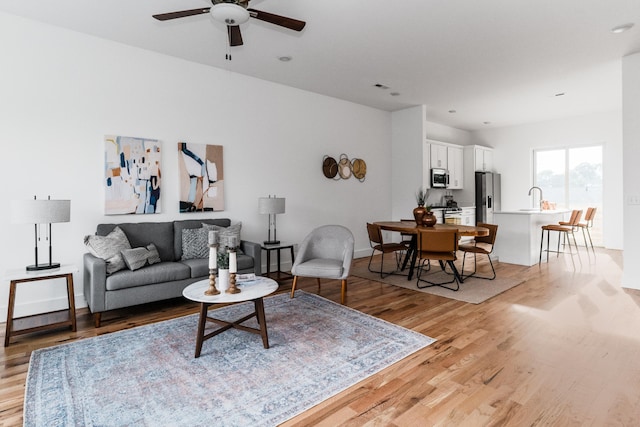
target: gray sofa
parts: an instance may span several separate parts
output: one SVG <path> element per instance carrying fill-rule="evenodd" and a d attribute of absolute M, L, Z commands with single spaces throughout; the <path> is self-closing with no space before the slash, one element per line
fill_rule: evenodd
<path fill-rule="evenodd" d="M 200 219 L 167 222 L 143 223 L 98 224 L 96 235 L 107 236 L 117 225 L 125 233 L 132 248 L 143 247 L 153 243 L 157 248 L 161 262 L 143 267 L 134 271 L 125 269 L 106 275 L 106 261 L 89 253 L 84 254 L 83 262 L 84 272 L 84 293 L 96 327 L 100 326 L 101 314 L 106 311 L 161 300 L 180 297 L 184 288 L 190 284 L 207 278 L 209 273 L 207 258 L 182 260 L 182 230 L 200 228 L 205 223 L 228 227 L 232 222 L 228 219 Z M 238 273 L 250 273 L 261 274 L 261 244 L 241 240 L 240 247 L 243 253 L 237 255 Z"/>

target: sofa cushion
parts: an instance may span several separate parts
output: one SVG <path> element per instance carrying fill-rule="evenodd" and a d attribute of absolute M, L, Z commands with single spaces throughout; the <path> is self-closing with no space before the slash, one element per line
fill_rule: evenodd
<path fill-rule="evenodd" d="M 190 278 L 190 269 L 187 265 L 177 262 L 163 262 L 147 266 L 134 271 L 128 270 L 121 270 L 107 277 L 106 282 L 106 289 L 110 291 L 141 286 L 186 279 Z"/>
<path fill-rule="evenodd" d="M 186 220 L 174 221 L 173 225 L 174 253 L 174 260 L 178 260 L 182 259 L 182 230 L 187 229 L 193 229 L 202 228 L 202 223 L 215 224 L 224 227 L 230 226 L 230 220 L 226 218 L 221 218 L 219 219 L 202 219 Z"/>
<path fill-rule="evenodd" d="M 142 247 L 122 250 L 121 253 L 127 267 L 131 270 L 136 270 L 146 265 L 150 265 L 161 262 L 159 254 L 155 245 L 152 243 L 146 247 Z"/>
<path fill-rule="evenodd" d="M 107 274 L 111 274 L 127 267 L 121 255 L 121 250 L 131 249 L 130 243 L 122 229 L 118 227 L 114 227 L 110 232 L 105 235 L 91 235 L 85 236 L 84 241 L 85 245 L 91 254 L 106 261 L 106 270 Z"/>
<path fill-rule="evenodd" d="M 183 229 L 181 238 L 182 242 L 182 255 L 181 260 L 199 259 L 208 257 L 209 251 L 206 231 L 202 228 L 198 228 L 196 229 Z"/>
<path fill-rule="evenodd" d="M 158 250 L 162 261 L 175 261 L 180 258 L 175 258 L 174 253 L 174 243 L 173 222 L 158 222 L 156 223 L 132 223 L 110 224 L 98 224 L 96 235 L 105 235 L 112 231 L 116 226 L 120 227 L 126 235 L 132 247 L 145 247 L 152 242 Z"/>
<path fill-rule="evenodd" d="M 241 240 L 241 233 L 242 223 L 238 221 L 238 223 L 227 226 L 229 227 L 224 227 L 213 224 L 202 223 L 202 226 L 206 231 L 208 235 L 208 231 L 219 231 L 219 247 L 222 252 L 225 252 L 227 247 L 230 247 L 230 241 L 233 236 L 236 240 L 236 247 L 238 247 L 238 253 L 242 253 L 239 247 Z"/>
<path fill-rule="evenodd" d="M 201 277 L 209 275 L 209 270 L 208 257 L 203 259 L 193 259 L 182 261 L 182 263 L 188 265 L 191 271 L 191 277 L 194 278 Z M 253 258 L 247 255 L 242 254 L 238 254 L 237 259 L 237 270 L 242 271 L 250 269 L 253 269 L 254 263 Z"/>

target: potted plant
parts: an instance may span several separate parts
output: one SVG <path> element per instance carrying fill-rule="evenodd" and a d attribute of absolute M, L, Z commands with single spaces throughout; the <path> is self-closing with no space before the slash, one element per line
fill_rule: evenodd
<path fill-rule="evenodd" d="M 229 287 L 229 255 L 228 251 L 224 250 L 224 251 L 220 250 L 217 255 L 218 277 L 217 287 L 221 291 L 226 291 Z"/>
<path fill-rule="evenodd" d="M 418 207 L 414 208 L 413 213 L 417 226 L 424 226 L 423 219 L 427 211 L 427 210 L 424 206 L 428 197 L 429 190 L 421 187 L 415 193 L 416 200 Z"/>
<path fill-rule="evenodd" d="M 222 251 L 218 251 L 217 258 L 217 265 L 219 269 L 228 269 L 229 267 L 229 255 L 228 251 L 224 251 L 220 250 Z"/>
<path fill-rule="evenodd" d="M 418 206 L 424 206 L 428 197 L 429 190 L 421 187 L 416 191 L 415 198 L 416 196 L 416 201 Z"/>

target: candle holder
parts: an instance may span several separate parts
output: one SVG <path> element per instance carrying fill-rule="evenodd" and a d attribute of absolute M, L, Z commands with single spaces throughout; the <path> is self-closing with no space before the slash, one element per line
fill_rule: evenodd
<path fill-rule="evenodd" d="M 205 295 L 210 296 L 216 295 L 220 294 L 220 292 L 216 287 L 215 285 L 216 281 L 215 269 L 209 269 L 209 287 L 204 293 Z"/>
<path fill-rule="evenodd" d="M 217 233 L 211 232 L 209 234 L 209 240 L 208 244 L 209 248 L 209 288 L 203 293 L 208 296 L 218 295 L 220 292 L 216 287 L 216 279 L 217 255 L 217 250 L 218 246 L 217 239 Z"/>
<path fill-rule="evenodd" d="M 232 294 L 240 293 L 241 291 L 240 289 L 236 287 L 236 273 L 230 273 L 229 278 L 229 287 L 226 291 L 227 293 Z"/>
<path fill-rule="evenodd" d="M 236 287 L 237 260 L 236 246 L 238 242 L 233 237 L 230 242 L 230 247 L 227 249 L 229 257 L 229 287 L 226 291 L 227 293 L 232 294 L 240 293 L 242 291 Z"/>

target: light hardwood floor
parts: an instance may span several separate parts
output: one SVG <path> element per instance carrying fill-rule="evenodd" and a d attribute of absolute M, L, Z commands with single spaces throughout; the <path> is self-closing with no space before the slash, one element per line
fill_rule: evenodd
<path fill-rule="evenodd" d="M 620 288 L 622 256 L 620 252 L 600 249 L 589 261 L 582 249 L 582 263 L 574 272 L 569 261 L 560 256 L 541 266 L 525 267 L 496 263 L 497 275 L 524 277 L 524 283 L 479 305 L 469 304 L 354 277 L 349 278 L 347 303 L 350 307 L 436 338 L 437 342 L 285 423 L 289 426 L 318 425 L 425 426 L 430 425 L 503 426 L 635 426 L 640 425 L 640 293 Z M 24 385 L 31 350 L 197 312 L 197 305 L 179 299 L 113 312 L 104 316 L 104 326 L 95 330 L 86 310 L 79 310 L 77 333 L 65 330 L 17 337 L 10 347 L 0 350 L 0 425 L 22 425 Z M 318 293 L 339 302 L 339 282 L 326 282 Z M 298 282 L 301 290 L 317 293 L 316 281 L 303 279 Z M 279 291 L 286 292 L 292 284 L 288 280 Z M 304 369 L 291 360 L 291 369 Z M 368 258 L 354 261 L 365 264 Z"/>

